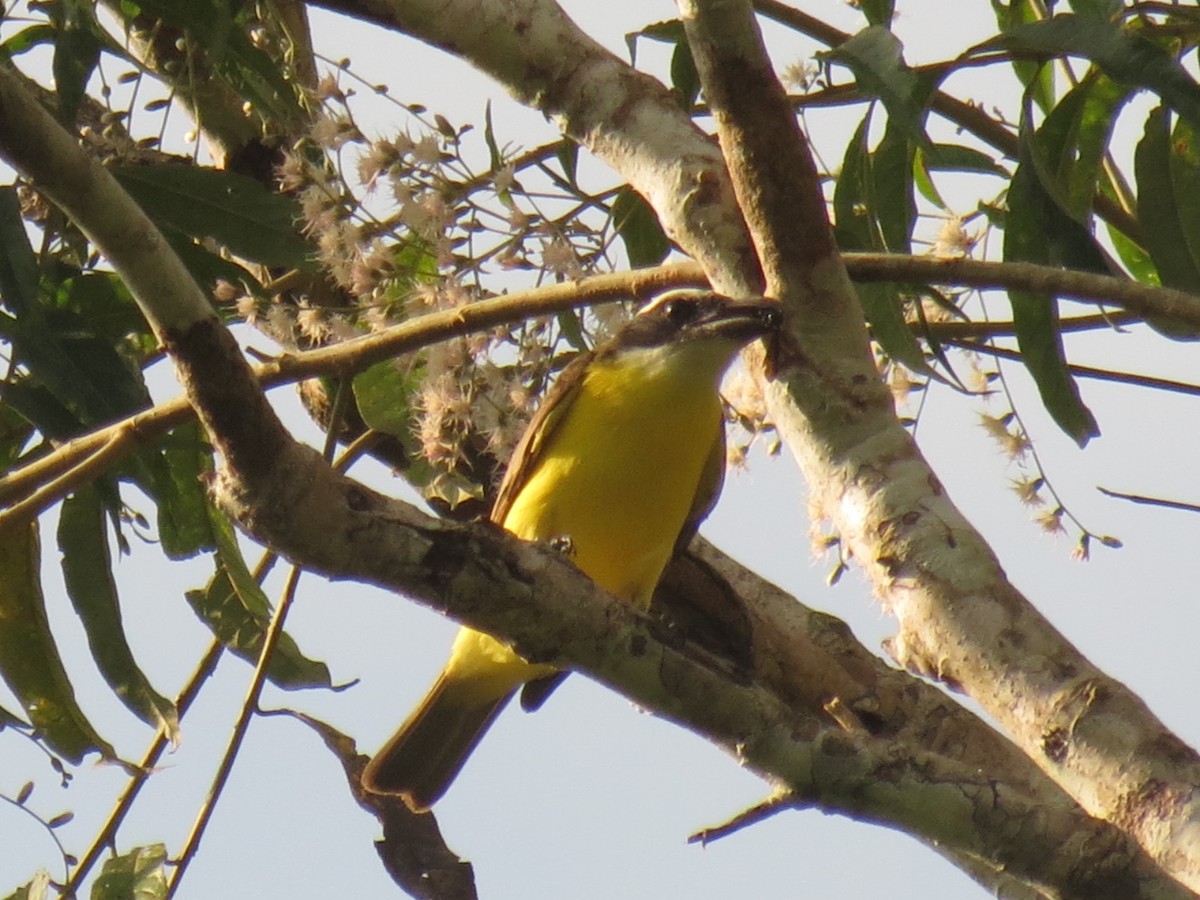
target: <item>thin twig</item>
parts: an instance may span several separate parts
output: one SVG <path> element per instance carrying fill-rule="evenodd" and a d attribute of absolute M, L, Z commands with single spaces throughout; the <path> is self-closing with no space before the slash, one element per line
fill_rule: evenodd
<path fill-rule="evenodd" d="M 1200 512 L 1200 504 L 1189 503 L 1182 501 L 1171 500 L 1115 491 L 1097 485 L 1097 490 L 1107 496 L 1140 504 L 1149 505 L 1191 512 Z"/>
<path fill-rule="evenodd" d="M 200 841 L 214 812 L 218 801 L 228 780 L 251 721 L 257 710 L 260 696 L 266 680 L 268 663 L 283 632 L 283 626 L 294 597 L 302 569 L 293 567 L 286 583 L 282 597 L 270 621 L 253 675 L 227 747 L 214 778 L 207 797 L 200 809 L 182 849 L 175 861 L 175 869 L 170 879 L 167 890 L 167 899 L 175 896 L 187 868 L 198 850 Z"/>
<path fill-rule="evenodd" d="M 104 850 L 114 848 L 117 832 L 130 810 L 141 789 L 155 769 L 163 753 L 170 743 L 165 733 L 160 730 L 144 755 L 137 771 L 133 775 L 91 845 L 78 864 L 63 891 L 63 900 L 72 900 Z M 201 688 L 213 672 L 224 650 L 224 645 L 214 640 L 178 698 L 177 707 L 181 721 L 198 695 Z"/>
<path fill-rule="evenodd" d="M 1067 364 L 1068 371 L 1076 376 L 1125 384 L 1177 393 L 1192 396 L 1200 396 L 1200 385 L 1152 376 L 1106 370 L 1074 364 Z M 950 339 L 945 342 L 959 348 L 1010 360 L 1023 361 L 1023 355 L 1015 350 L 963 340 Z"/>
<path fill-rule="evenodd" d="M 766 800 L 759 804 L 744 811 L 723 824 L 703 829 L 689 836 L 687 842 L 691 844 L 698 843 L 704 846 L 766 819 L 780 812 L 800 807 L 794 794 L 789 792 L 777 795 Z"/>

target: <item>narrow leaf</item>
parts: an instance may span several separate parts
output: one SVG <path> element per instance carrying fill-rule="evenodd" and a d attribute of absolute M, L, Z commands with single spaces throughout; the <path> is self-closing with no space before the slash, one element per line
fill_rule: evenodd
<path fill-rule="evenodd" d="M 1017 26 L 994 39 L 972 49 L 972 53 L 1001 47 L 1014 51 L 1052 56 L 1067 55 L 1080 56 L 1093 62 L 1111 78 L 1124 84 L 1148 89 L 1161 97 L 1163 102 L 1200 127 L 1200 87 L 1182 65 L 1166 50 L 1141 33 L 1112 21 L 1096 17 L 1064 14 L 1043 21 Z"/>
<path fill-rule="evenodd" d="M 1053 297 L 1023 291 L 1009 290 L 1017 339 L 1025 365 L 1034 380 L 1046 409 L 1063 430 L 1082 446 L 1099 431 L 1096 421 L 1081 399 L 1077 385 L 1067 369 L 1059 328 L 1057 302 Z M 1044 188 L 1031 158 L 1030 139 L 1022 143 L 1021 158 L 1008 193 L 1009 212 L 1004 231 L 1004 257 L 1006 261 L 1025 261 L 1065 266 L 1076 253 L 1076 243 L 1090 237 L 1079 224 L 1067 216 Z"/>
<path fill-rule="evenodd" d="M 62 555 L 62 567 L 67 592 L 85 630 L 92 655 L 102 676 L 126 707 L 152 727 L 164 730 L 173 743 L 178 742 L 178 714 L 173 703 L 155 691 L 135 661 L 124 630 L 106 532 L 105 512 L 97 490 L 89 485 L 63 502 L 58 529 L 58 545 Z"/>
<path fill-rule="evenodd" d="M 878 173 L 875 169 L 875 157 L 867 147 L 870 113 L 861 122 L 847 149 L 834 193 L 835 233 L 839 245 L 843 251 L 897 249 L 907 248 L 912 216 L 915 212 L 912 196 L 912 170 L 907 137 L 901 128 L 893 127 L 890 118 L 884 141 L 875 153 L 883 152 Z M 888 356 L 921 373 L 933 375 L 916 338 L 904 317 L 904 302 L 899 286 L 890 283 L 856 284 L 856 290 L 874 338 Z M 888 247 L 887 240 L 894 241 L 899 247 Z"/>
<path fill-rule="evenodd" d="M 837 46 L 826 55 L 830 58 L 847 66 L 864 92 L 880 100 L 888 112 L 889 120 L 904 129 L 915 145 L 923 146 L 929 142 L 924 129 L 926 108 L 936 83 L 931 77 L 921 77 L 909 67 L 903 57 L 903 45 L 889 29 L 873 24 Z"/>
<path fill-rule="evenodd" d="M 14 314 L 20 316 L 37 303 L 39 278 L 37 258 L 33 249 L 20 212 L 20 202 L 14 186 L 0 187 L 0 303 Z"/>
<path fill-rule="evenodd" d="M 670 243 L 663 230 L 654 211 L 639 194 L 630 188 L 624 188 L 618 194 L 612 206 L 613 225 L 624 242 L 631 267 L 638 268 L 657 265 L 665 259 L 670 250 Z"/>
<path fill-rule="evenodd" d="M 301 213 L 292 198 L 269 190 L 257 181 L 235 173 L 200 167 L 170 164 L 114 167 L 112 171 L 122 185 L 152 218 L 196 239 L 213 238 L 236 255 L 265 265 L 300 266 L 304 264 L 309 248 L 297 233 L 296 225 Z"/>
<path fill-rule="evenodd" d="M 20 703 L 30 721 L 51 749 L 77 765 L 88 752 L 96 751 L 106 758 L 115 758 L 115 750 L 97 734 L 78 705 L 49 627 L 40 580 L 40 549 L 36 522 L 9 527 L 0 543 L 0 674 Z"/>

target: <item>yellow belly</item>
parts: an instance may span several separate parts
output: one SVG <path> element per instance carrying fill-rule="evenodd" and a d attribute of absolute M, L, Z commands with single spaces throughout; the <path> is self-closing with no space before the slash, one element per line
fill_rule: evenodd
<path fill-rule="evenodd" d="M 573 562 L 606 590 L 620 598 L 646 608 L 693 503 L 704 466 L 720 434 L 721 414 L 716 391 L 684 381 L 642 385 L 610 374 L 601 387 L 586 381 L 566 418 L 542 452 L 542 458 L 515 499 L 502 525 L 509 531 L 526 540 L 569 539 Z"/>
<path fill-rule="evenodd" d="M 633 372 L 609 369 L 597 378 L 590 371 L 568 411 L 554 431 L 502 522 L 504 528 L 524 540 L 567 539 L 573 563 L 611 594 L 645 609 L 692 508 L 705 465 L 720 439 L 723 426 L 719 398 L 711 378 L 695 380 L 695 373 L 681 372 L 670 378 L 644 379 Z M 498 697 L 518 684 L 554 672 L 553 667 L 529 664 L 492 637 L 464 628 L 455 641 L 449 667 L 458 675 L 489 683 Z"/>

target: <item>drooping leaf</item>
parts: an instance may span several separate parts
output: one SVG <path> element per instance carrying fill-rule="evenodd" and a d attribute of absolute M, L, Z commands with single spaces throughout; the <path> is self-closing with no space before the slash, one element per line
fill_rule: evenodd
<path fill-rule="evenodd" d="M 37 258 L 29 239 L 20 211 L 20 202 L 14 186 L 0 187 L 0 305 L 19 317 L 37 303 L 39 278 Z"/>
<path fill-rule="evenodd" d="M 1151 112 L 1135 154 L 1139 220 L 1142 226 L 1146 248 L 1161 284 L 1193 293 L 1200 293 L 1200 212 L 1195 205 L 1200 188 L 1200 159 L 1196 145 L 1197 131 L 1188 120 L 1179 119 L 1171 129 L 1167 110 L 1160 106 Z M 1191 339 L 1197 336 L 1194 329 L 1156 317 L 1148 317 L 1147 322 L 1168 337 Z"/>
<path fill-rule="evenodd" d="M 868 96 L 877 97 L 887 110 L 890 124 L 902 128 L 916 146 L 924 146 L 929 142 L 924 127 L 928 102 L 937 83 L 935 75 L 921 75 L 911 69 L 903 58 L 903 46 L 894 33 L 882 26 L 872 25 L 837 46 L 827 54 L 829 58 L 846 65 L 851 71 L 860 87 Z"/>
<path fill-rule="evenodd" d="M 65 280 L 54 286 L 49 276 L 42 286 L 38 264 L 21 219 L 17 197 L 13 189 L 0 189 L 0 301 L 14 316 L 3 317 L 0 329 L 14 346 L 16 359 L 28 370 L 31 382 L 45 389 L 72 417 L 85 424 L 102 424 L 149 405 L 149 397 L 136 364 L 121 355 L 117 348 L 125 339 L 114 340 L 107 309 L 100 309 L 88 302 L 82 289 L 76 296 L 70 287 L 82 285 L 77 272 L 65 272 Z M 92 317 L 102 324 L 100 328 L 93 327 Z M 66 425 L 66 418 L 58 416 L 59 425 Z"/>
<path fill-rule="evenodd" d="M 1041 61 L 1024 58 L 1019 55 L 1011 60 L 1011 65 L 1024 91 L 1042 111 L 1048 111 L 1054 106 L 1055 96 L 1054 70 Z M 1001 31 L 1007 31 L 1024 24 L 1040 21 L 1045 17 L 1045 10 L 1039 0 L 1011 0 L 1006 4 L 997 0 L 991 0 L 998 27 Z"/>
<path fill-rule="evenodd" d="M 1069 216 L 1084 226 L 1089 224 L 1095 196 L 1100 185 L 1104 161 L 1115 120 L 1129 96 L 1129 90 L 1098 72 L 1091 72 L 1052 110 L 1037 133 L 1031 158 L 1044 187 Z"/>
<path fill-rule="evenodd" d="M 165 866 L 168 858 L 164 844 L 153 844 L 134 848 L 125 854 L 107 858 L 92 888 L 91 900 L 165 900 L 169 894 Z"/>
<path fill-rule="evenodd" d="M 300 217 L 300 211 L 292 198 L 270 190 L 255 180 L 235 173 L 208 168 L 168 164 L 113 167 L 112 173 L 152 219 L 196 239 L 213 238 L 238 256 L 266 265 L 296 267 L 304 264 L 309 249 L 297 232 L 296 223 Z"/>
<path fill-rule="evenodd" d="M 878 223 L 884 251 L 908 254 L 911 250 L 911 237 L 917 213 L 913 190 L 913 149 L 904 130 L 896 126 L 889 115 L 888 125 L 882 138 L 869 158 L 871 184 L 868 202 Z"/>
<path fill-rule="evenodd" d="M 1054 199 L 1044 185 L 1033 156 L 1040 151 L 1028 129 L 1022 139 L 1018 166 L 1008 193 L 1008 212 L 1004 235 L 1004 257 L 1006 261 L 1024 261 L 1094 270 L 1104 265 L 1103 258 L 1096 249 L 1090 232 L 1069 216 Z M 1100 432 L 1095 419 L 1083 403 L 1077 386 L 1067 367 L 1059 328 L 1057 300 L 1049 295 L 1009 289 L 1017 339 L 1025 365 L 1034 380 L 1046 409 L 1063 430 L 1081 445 Z"/>
<path fill-rule="evenodd" d="M 152 481 L 142 486 L 156 503 L 158 535 L 165 555 L 173 560 L 186 559 L 215 546 L 209 510 L 210 504 L 204 485 L 204 478 L 212 469 L 213 450 L 204 437 L 198 422 L 194 421 L 179 426 L 163 438 L 158 447 L 149 449 L 140 455 L 148 460 Z"/>
<path fill-rule="evenodd" d="M 229 522 L 221 513 L 212 508 L 213 530 L 217 545 L 216 570 L 206 589 L 188 591 L 185 596 L 195 612 L 231 652 L 253 665 L 257 664 L 271 615 L 270 603 L 246 565 Z M 326 664 L 305 657 L 292 638 L 285 632 L 280 639 L 267 666 L 267 676 L 276 685 L 285 689 L 332 686 Z"/>
<path fill-rule="evenodd" d="M 1200 176 L 1194 141 L 1196 132 L 1181 120 L 1177 125 L 1173 136 L 1167 109 L 1159 105 L 1149 116 L 1135 154 L 1135 169 L 1138 192 L 1138 213 L 1149 251 L 1164 285 L 1200 294 L 1200 213 L 1196 209 Z M 1179 142 L 1190 141 L 1190 146 Z"/>
<path fill-rule="evenodd" d="M 140 372 L 107 341 L 94 334 L 85 317 L 71 310 L 38 304 L 17 319 L 14 340 L 17 358 L 27 367 L 32 376 L 87 425 L 106 424 L 148 407 L 151 401 Z"/>
<path fill-rule="evenodd" d="M 25 377 L 6 382 L 0 382 L 0 402 L 15 412 L 47 438 L 62 441 L 78 435 L 85 427 L 79 418 L 53 396 L 44 386 Z"/>
<path fill-rule="evenodd" d="M 987 51 L 1002 47 L 1014 51 L 1052 56 L 1069 55 L 1083 57 L 1094 63 L 1112 79 L 1125 85 L 1144 88 L 1157 94 L 1165 104 L 1200 127 L 1200 86 L 1180 63 L 1165 49 L 1140 32 L 1110 20 L 1097 17 L 1062 14 L 1042 21 L 1017 26 L 975 48 L 972 52 Z"/>
<path fill-rule="evenodd" d="M 49 627 L 40 580 L 40 550 L 37 523 L 11 525 L 0 538 L 0 674 L 18 700 L 33 726 L 52 750 L 77 765 L 88 752 L 96 751 L 106 758 L 115 758 L 115 751 L 93 728 L 78 704 Z"/>
<path fill-rule="evenodd" d="M 57 28 L 52 65 L 60 121 L 69 126 L 73 125 L 88 82 L 99 61 L 100 51 L 103 44 L 100 34 L 101 30 L 93 17 L 93 5 L 79 0 L 66 0 L 55 5 L 53 15 Z"/>
<path fill-rule="evenodd" d="M 135 660 L 125 634 L 106 532 L 105 511 L 96 488 L 88 485 L 63 502 L 58 529 L 58 545 L 62 555 L 62 567 L 67 593 L 84 627 L 92 655 L 102 676 L 118 697 L 133 713 L 157 730 L 163 729 L 174 743 L 178 738 L 178 713 L 173 703 L 155 691 Z"/>
<path fill-rule="evenodd" d="M 870 113 L 861 122 L 847 149 L 834 193 L 835 235 L 842 251 L 906 250 L 911 232 L 911 216 L 915 214 L 912 196 L 912 172 L 909 143 L 902 129 L 892 129 L 890 117 L 877 170 L 876 160 L 867 143 L 870 121 Z M 933 374 L 904 315 L 904 299 L 897 284 L 882 282 L 856 284 L 856 290 L 874 338 L 888 356 L 923 374 Z M 889 239 L 900 246 L 888 247 Z"/>
<path fill-rule="evenodd" d="M 613 225 L 623 240 L 631 267 L 638 268 L 657 265 L 663 261 L 670 251 L 670 242 L 662 228 L 654 211 L 639 194 L 630 188 L 624 188 L 618 194 L 612 205 Z"/>

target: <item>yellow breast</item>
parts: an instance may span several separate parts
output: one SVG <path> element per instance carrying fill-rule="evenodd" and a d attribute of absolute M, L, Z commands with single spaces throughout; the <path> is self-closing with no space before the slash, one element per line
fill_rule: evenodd
<path fill-rule="evenodd" d="M 691 508 L 706 463 L 720 438 L 722 422 L 714 375 L 674 366 L 671 371 L 648 371 L 644 361 L 632 358 L 617 364 L 590 367 L 563 421 L 558 424 L 502 523 L 505 528 L 525 540 L 569 539 L 573 562 L 609 592 L 645 608 Z"/>

